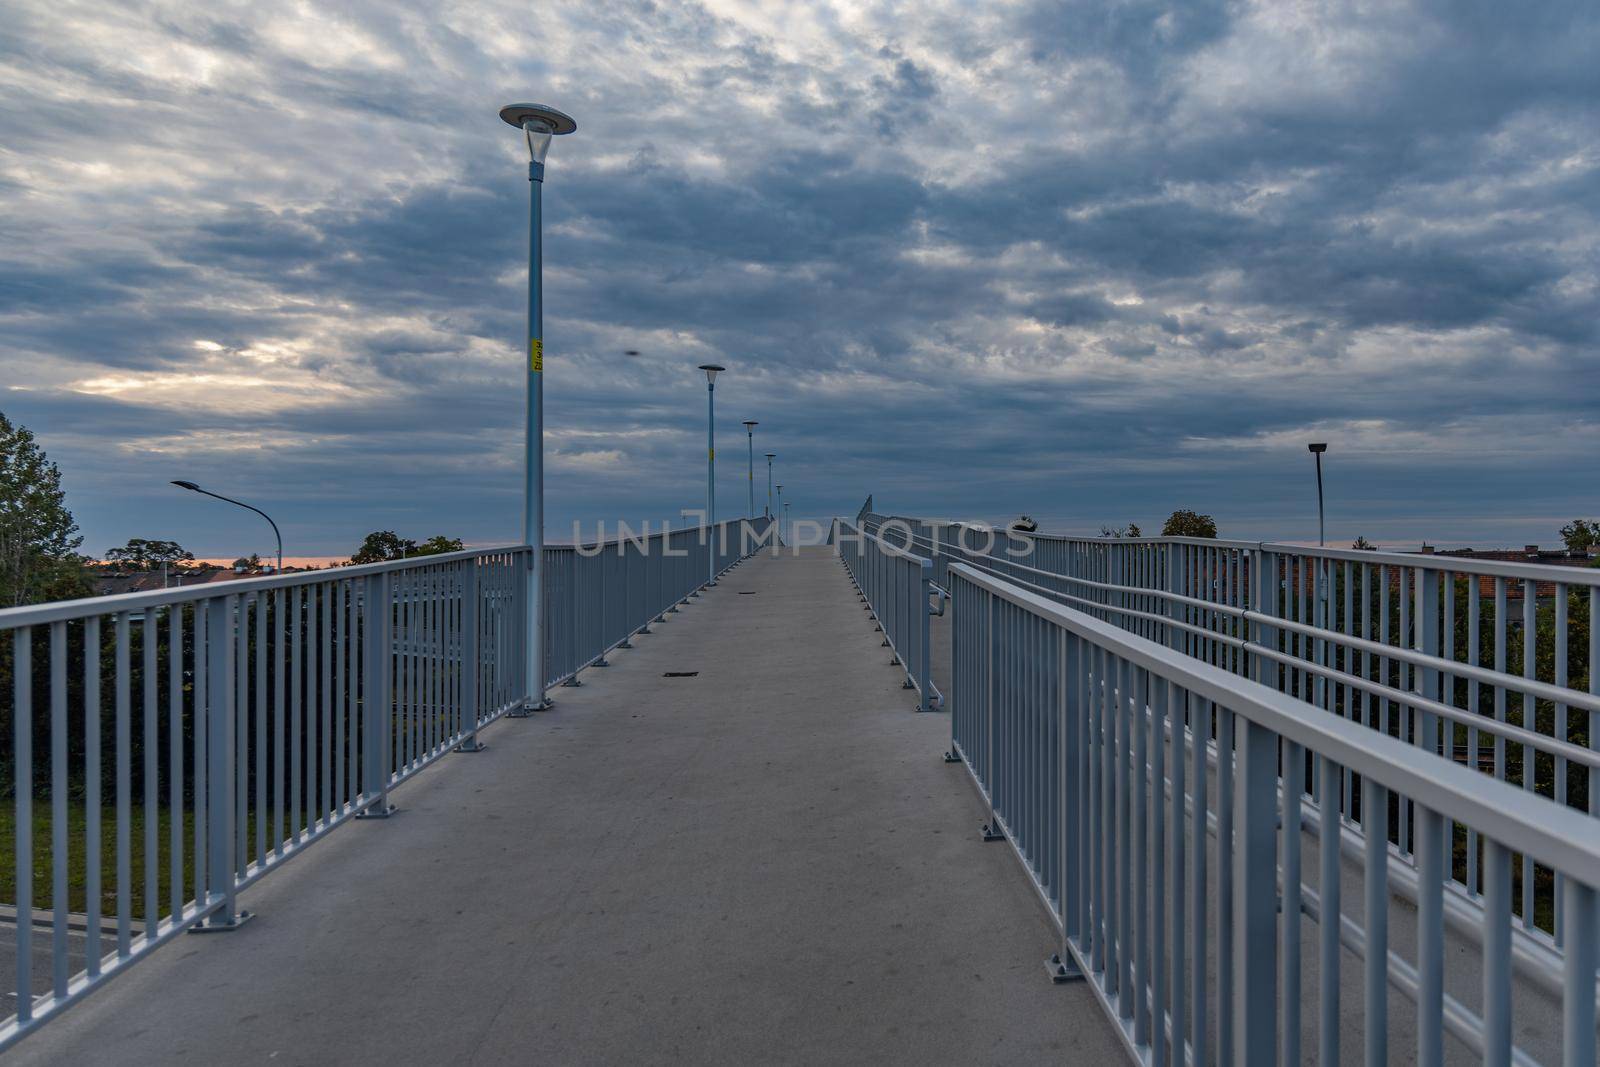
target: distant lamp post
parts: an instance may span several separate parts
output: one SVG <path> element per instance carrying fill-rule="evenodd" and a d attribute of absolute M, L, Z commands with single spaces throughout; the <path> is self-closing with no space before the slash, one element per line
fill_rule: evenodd
<path fill-rule="evenodd" d="M 170 483 L 181 488 L 215 498 L 254 512 L 266 520 L 272 528 L 277 542 L 277 573 L 281 574 L 283 567 L 283 554 L 281 534 L 275 522 L 262 510 L 246 503 L 202 488 L 192 481 L 174 480 Z"/>
<path fill-rule="evenodd" d="M 785 501 L 783 505 L 783 513 L 784 527 L 785 531 L 789 531 L 790 527 L 789 519 L 788 518 L 791 502 Z"/>
<path fill-rule="evenodd" d="M 716 569 L 715 534 L 716 515 L 715 506 L 715 458 L 714 435 L 714 392 L 716 376 L 726 368 L 713 364 L 703 364 L 698 367 L 705 372 L 708 384 L 708 456 L 707 479 L 707 508 L 708 584 L 714 586 Z"/>
<path fill-rule="evenodd" d="M 753 475 L 753 430 L 759 423 L 754 420 L 745 420 L 743 424 L 747 431 L 747 438 L 749 458 L 748 496 L 747 511 L 747 517 L 754 519 Z"/>
<path fill-rule="evenodd" d="M 765 456 L 768 468 L 768 499 L 766 507 L 766 516 L 769 518 L 774 518 L 773 504 L 773 470 L 772 466 L 776 453 L 768 452 Z"/>
<path fill-rule="evenodd" d="M 778 507 L 774 514 L 774 520 L 778 522 L 778 538 L 779 544 L 783 544 L 784 540 L 785 528 L 783 520 L 784 516 L 782 497 L 783 487 L 781 483 L 776 486 L 778 499 Z"/>
<path fill-rule="evenodd" d="M 544 515 L 542 429 L 543 378 L 542 321 L 542 189 L 546 159 L 553 136 L 573 133 L 577 123 L 564 113 L 543 105 L 521 103 L 505 106 L 498 113 L 504 122 L 523 131 L 529 154 L 530 209 L 527 314 L 527 348 L 523 540 L 530 548 L 525 587 L 526 631 L 525 667 L 528 677 L 524 711 L 549 707 L 545 694 L 545 664 L 542 620 L 543 530 Z"/>
<path fill-rule="evenodd" d="M 1308 450 L 1315 456 L 1319 523 L 1319 546 L 1325 546 L 1325 534 L 1322 465 L 1321 459 L 1328 447 L 1326 443 L 1309 443 Z"/>

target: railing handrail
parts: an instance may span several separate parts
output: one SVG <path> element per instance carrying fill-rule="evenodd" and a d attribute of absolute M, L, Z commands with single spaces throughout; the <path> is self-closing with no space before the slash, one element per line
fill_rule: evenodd
<path fill-rule="evenodd" d="M 1311 546 L 1268 540 L 1264 541 L 1170 536 L 1162 537 L 1095 537 L 1048 533 L 1043 531 L 1013 532 L 1006 527 L 966 521 L 937 520 L 892 515 L 872 514 L 863 521 L 881 523 L 893 520 L 935 527 L 985 527 L 998 535 L 1008 535 L 1021 539 L 1081 544 L 1089 546 L 1144 545 L 1176 545 L 1259 551 L 1280 555 L 1300 555 L 1315 558 L 1383 565 L 1413 567 L 1465 576 L 1469 574 L 1585 586 L 1600 586 L 1600 566 L 1566 566 L 1458 556 L 1445 553 L 1421 553 Z"/>
<path fill-rule="evenodd" d="M 223 595 L 282 589 L 324 581 L 362 578 L 370 575 L 451 563 L 467 559 L 523 553 L 530 549 L 526 544 L 502 544 L 365 564 L 331 565 L 325 568 L 265 575 L 163 589 L 86 597 L 0 609 L 0 632 L 20 627 L 77 619 L 84 616 L 139 611 Z M 696 533 L 711 526 L 701 525 L 658 530 L 632 537 L 544 545 L 545 551 L 573 551 L 655 539 L 675 534 Z M 742 516 L 713 524 L 717 528 L 757 521 Z"/>
<path fill-rule="evenodd" d="M 950 569 L 968 581 L 1105 648 L 1312 751 L 1467 825 L 1591 886 L 1600 885 L 1600 840 L 1593 818 L 1349 720 L 1332 715 L 1278 691 L 1140 637 L 962 563 L 950 563 Z"/>
<path fill-rule="evenodd" d="M 75 619 L 90 615 L 114 614 L 227 595 L 240 595 L 258 591 L 283 589 L 305 584 L 365 577 L 370 575 L 452 563 L 467 559 L 515 554 L 529 550 L 527 545 L 507 545 L 363 564 L 267 575 L 156 590 L 97 596 L 0 609 L 0 631 Z"/>
<path fill-rule="evenodd" d="M 919 564 L 927 564 L 932 562 L 929 558 L 910 551 L 909 546 L 896 545 L 891 541 L 885 539 L 880 532 L 867 529 L 865 525 L 858 526 L 855 522 L 845 519 L 837 520 L 841 526 L 850 527 L 856 531 L 855 536 L 864 537 L 872 540 L 882 548 L 892 554 L 906 558 Z"/>
<path fill-rule="evenodd" d="M 1054 580 L 1106 592 L 1135 594 L 1172 604 L 1198 608 L 1247 623 L 1292 633 L 1426 669 L 1447 672 L 1467 680 L 1488 685 L 1498 685 L 1576 709 L 1600 714 L 1600 696 L 1533 678 L 1498 671 L 1480 664 L 1470 664 L 1400 645 L 1393 645 L 1236 605 L 1208 601 L 1159 588 L 1104 582 L 1026 565 L 1010 559 L 996 559 L 998 564 Z M 1104 603 L 1095 610 L 1173 625 L 1171 621 L 1134 608 Z M 1258 652 L 1269 648 L 1252 639 L 1209 634 L 1207 639 L 1227 642 L 1242 650 Z M 963 559 L 993 558 L 962 550 Z M 1476 724 L 1493 733 L 1496 723 Z M 1262 550 L 1272 555 L 1279 549 L 1269 545 Z M 1359 681 L 1344 683 L 1364 688 Z M 1370 562 L 1362 551 L 1360 562 Z M 1199 632 L 1199 627 L 1181 627 Z M 1303 668 L 1315 670 L 1314 664 Z"/>

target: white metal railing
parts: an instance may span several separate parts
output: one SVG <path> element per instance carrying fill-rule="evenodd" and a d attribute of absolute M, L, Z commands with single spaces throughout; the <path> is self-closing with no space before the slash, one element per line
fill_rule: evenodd
<path fill-rule="evenodd" d="M 388 790 L 454 749 L 474 750 L 477 730 L 528 703 L 525 602 L 529 548 L 510 547 L 0 610 L 0 821 L 14 860 L 0 871 L 0 903 L 16 905 L 16 1014 L 0 1023 L 0 1052 L 170 939 L 190 930 L 228 929 L 247 916 L 235 906 L 238 892 L 350 819 L 388 814 Z M 703 587 L 711 564 L 721 573 L 755 550 L 772 523 L 761 518 L 645 537 L 545 548 L 544 612 L 549 685 L 572 677 Z"/>
<path fill-rule="evenodd" d="M 904 668 L 906 675 L 905 687 L 919 692 L 918 711 L 931 711 L 940 707 L 944 699 L 931 679 L 930 613 L 943 614 L 943 592 L 932 581 L 932 563 L 861 529 L 849 520 L 836 519 L 829 538 L 879 629 L 884 635 L 883 645 L 891 649 L 896 663 Z"/>
<path fill-rule="evenodd" d="M 1559 983 L 1563 1062 L 1594 1063 L 1600 833 L 1587 815 L 1155 641 L 1128 632 L 972 566 L 951 561 L 953 751 L 969 769 L 991 807 L 990 833 L 1010 840 L 1064 936 L 1057 977 L 1081 969 L 1135 1057 L 1152 1064 L 1301 1062 L 1302 1013 L 1314 1018 L 1319 1063 L 1339 1062 L 1341 1045 L 1359 1041 L 1366 1064 L 1383 1064 L 1400 1053 L 1388 1021 L 1388 988 L 1395 985 L 1416 1003 L 1415 1054 L 1421 1064 L 1443 1062 L 1446 1034 L 1488 1064 L 1527 1060 L 1527 1052 L 1513 1049 L 1513 871 L 1524 857 L 1559 876 L 1567 936 Z M 1479 991 L 1475 999 L 1445 993 L 1445 929 L 1451 865 L 1468 834 L 1481 852 Z M 1388 941 L 1391 845 L 1408 807 L 1416 872 L 1416 946 L 1411 962 Z M 1362 906 L 1345 909 L 1338 898 L 1343 839 L 1361 828 Z M 1316 1001 L 1303 1006 L 1302 923 L 1315 923 Z M 1361 959 L 1360 1012 L 1342 1006 L 1341 950 Z M 1302 885 L 1302 826 L 1317 831 L 1317 889 Z M 1306 809 L 1321 813 L 1327 799 L 1332 815 L 1307 823 Z"/>
<path fill-rule="evenodd" d="M 1443 555 L 1383 553 L 1192 538 L 1080 539 L 871 515 L 865 527 L 932 558 L 937 581 L 951 560 L 962 560 L 1072 607 L 1237 673 L 1571 807 L 1600 814 L 1600 726 L 1600 629 L 1589 624 L 1600 601 L 1600 570 L 1469 560 Z M 1526 856 L 1516 869 L 1519 962 L 1541 971 L 1547 985 L 1558 972 L 1563 910 L 1556 873 Z M 1450 873 L 1467 898 L 1475 900 L 1483 891 L 1478 848 L 1470 841 Z M 1412 868 L 1415 832 L 1410 805 L 1403 805 L 1395 838 L 1401 861 Z M 1473 912 L 1452 906 L 1453 919 L 1471 924 Z"/>

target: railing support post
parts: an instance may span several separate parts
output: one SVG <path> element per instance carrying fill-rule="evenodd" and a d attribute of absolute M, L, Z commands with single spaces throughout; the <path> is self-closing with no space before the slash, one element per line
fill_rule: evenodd
<path fill-rule="evenodd" d="M 921 563 L 919 580 L 920 630 L 918 638 L 920 649 L 918 669 L 919 702 L 916 711 L 935 711 L 936 707 L 931 697 L 930 672 L 932 598 L 935 596 L 931 561 L 925 560 Z"/>
<path fill-rule="evenodd" d="M 479 651 L 478 646 L 478 586 L 477 559 L 464 561 L 462 580 L 461 632 L 460 636 L 461 708 L 463 738 L 455 750 L 459 752 L 479 752 L 486 747 L 477 739 L 478 713 Z"/>
<path fill-rule="evenodd" d="M 1277 804 L 1278 745 L 1276 736 L 1269 729 L 1240 719 L 1237 732 L 1234 819 L 1234 948 L 1235 982 L 1231 991 L 1236 1063 L 1241 1067 L 1269 1067 L 1276 1059 L 1277 962 L 1276 937 L 1277 902 L 1275 836 Z M 1219 715 L 1234 714 L 1219 705 Z M 1219 750 L 1219 759 L 1227 759 L 1227 753 Z"/>
<path fill-rule="evenodd" d="M 388 801 L 390 746 L 393 727 L 391 686 L 393 663 L 393 645 L 390 622 L 393 606 L 389 573 L 369 575 L 364 588 L 362 711 L 361 741 L 362 749 L 362 791 L 370 802 L 356 817 L 362 819 L 385 818 L 396 810 Z"/>
<path fill-rule="evenodd" d="M 208 919 L 192 928 L 196 933 L 236 929 L 252 916 L 236 908 L 236 847 L 234 807 L 237 767 L 235 759 L 236 729 L 234 634 L 235 615 L 245 609 L 236 596 L 211 597 L 205 604 L 206 642 L 205 728 L 207 735 L 207 878 L 209 902 L 221 905 Z"/>

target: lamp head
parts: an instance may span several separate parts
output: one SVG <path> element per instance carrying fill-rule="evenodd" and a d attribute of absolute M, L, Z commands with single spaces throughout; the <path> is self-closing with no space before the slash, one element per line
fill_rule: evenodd
<path fill-rule="evenodd" d="M 699 365 L 699 369 L 705 372 L 708 381 L 708 385 L 713 386 L 716 378 L 719 373 L 726 369 L 722 366 L 708 363 Z"/>
<path fill-rule="evenodd" d="M 755 420 L 746 420 L 742 423 L 747 429 L 747 431 L 753 431 L 753 428 L 760 424 Z"/>
<path fill-rule="evenodd" d="M 1309 443 L 1308 449 L 1311 453 L 1318 454 L 1326 453 L 1328 447 L 1326 443 Z"/>
<path fill-rule="evenodd" d="M 200 491 L 199 486 L 191 481 L 181 480 L 174 480 L 170 483 L 190 491 Z"/>
<path fill-rule="evenodd" d="M 553 136 L 571 133 L 576 129 L 576 121 L 562 112 L 544 105 L 525 103 L 504 106 L 498 114 L 508 124 L 523 130 L 532 163 L 544 164 Z"/>
<path fill-rule="evenodd" d="M 772 452 L 768 452 L 764 455 L 769 461 L 769 462 L 775 458 L 776 454 Z"/>

